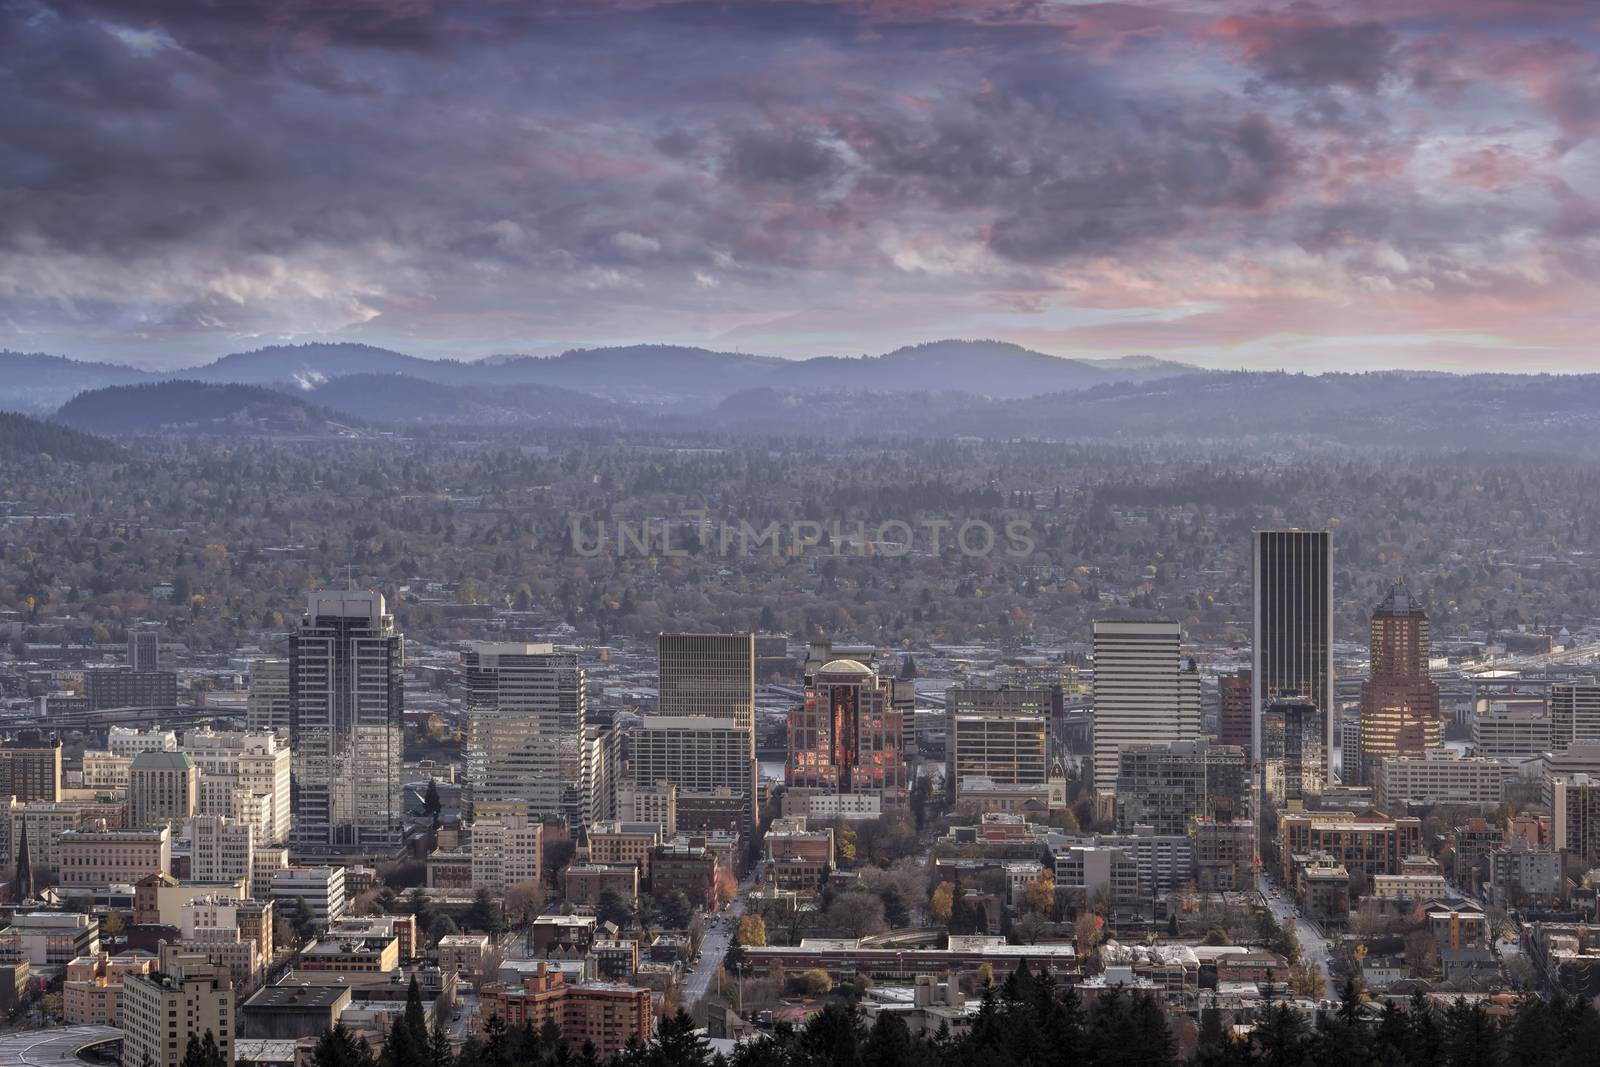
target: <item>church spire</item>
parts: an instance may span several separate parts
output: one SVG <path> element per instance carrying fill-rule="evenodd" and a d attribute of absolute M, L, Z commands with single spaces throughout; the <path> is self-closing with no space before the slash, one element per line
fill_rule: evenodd
<path fill-rule="evenodd" d="M 24 820 L 20 830 L 17 846 L 17 859 L 12 889 L 13 893 L 13 903 L 20 904 L 34 896 L 34 880 L 31 864 L 31 853 L 27 836 L 26 821 Z"/>

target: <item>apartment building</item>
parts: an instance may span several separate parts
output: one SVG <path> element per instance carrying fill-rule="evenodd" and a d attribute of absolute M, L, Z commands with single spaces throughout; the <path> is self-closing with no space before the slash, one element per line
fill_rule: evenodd
<path fill-rule="evenodd" d="M 168 945 L 162 948 L 157 968 L 146 974 L 130 974 L 124 979 L 122 1013 L 123 1022 L 122 1067 L 178 1067 L 183 1059 L 189 1038 L 211 1034 L 228 1065 L 234 1063 L 234 992 L 227 973 L 204 956 Z"/>

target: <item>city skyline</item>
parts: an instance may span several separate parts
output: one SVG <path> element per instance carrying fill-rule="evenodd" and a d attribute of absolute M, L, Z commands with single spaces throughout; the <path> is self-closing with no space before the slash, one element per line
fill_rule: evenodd
<path fill-rule="evenodd" d="M 153 11 L 113 3 L 30 0 L 0 13 L 9 195 L 0 211 L 0 347 L 171 368 L 278 341 L 361 340 L 427 355 L 547 354 L 580 345 L 665 341 L 783 356 L 851 355 L 944 336 L 999 338 L 1063 356 L 1159 355 L 1211 367 L 1316 369 L 1577 370 L 1592 366 L 1596 319 L 1584 295 L 1595 273 L 1595 24 L 1580 4 L 1352 0 L 1270 9 L 1206 0 L 1138 4 L 826 2 L 716 6 L 694 3 L 288 5 L 274 2 Z"/>

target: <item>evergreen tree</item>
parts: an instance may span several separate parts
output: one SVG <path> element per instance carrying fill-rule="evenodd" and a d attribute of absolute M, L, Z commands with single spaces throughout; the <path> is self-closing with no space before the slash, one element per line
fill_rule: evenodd
<path fill-rule="evenodd" d="M 336 1025 L 322 1035 L 312 1053 L 312 1067 L 375 1067 L 375 1059 L 366 1042 L 356 1037 L 341 1025 Z"/>

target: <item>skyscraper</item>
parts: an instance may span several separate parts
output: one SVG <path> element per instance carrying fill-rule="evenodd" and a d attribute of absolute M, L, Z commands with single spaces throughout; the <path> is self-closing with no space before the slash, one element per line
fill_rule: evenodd
<path fill-rule="evenodd" d="M 1114 791 L 1119 770 L 1119 750 L 1125 746 L 1197 739 L 1200 731 L 1199 681 L 1192 664 L 1180 655 L 1181 628 L 1177 622 L 1104 620 L 1094 622 L 1093 735 L 1094 783 L 1096 790 Z"/>
<path fill-rule="evenodd" d="M 1298 698 L 1310 704 L 1310 711 L 1302 704 L 1283 707 L 1292 722 L 1286 725 L 1291 736 L 1303 736 L 1302 730 L 1321 738 L 1312 751 L 1294 744 L 1298 784 L 1304 792 L 1320 793 L 1329 777 L 1328 759 L 1334 745 L 1333 684 L 1331 661 L 1332 613 L 1332 578 L 1331 537 L 1327 531 L 1272 530 L 1255 532 L 1253 550 L 1252 749 L 1259 768 L 1266 761 L 1262 741 L 1264 715 L 1275 701 Z M 1307 713 L 1313 717 L 1310 726 L 1303 723 Z"/>
<path fill-rule="evenodd" d="M 539 814 L 561 814 L 576 822 L 581 816 L 582 745 L 586 721 L 585 673 L 575 653 L 556 653 L 550 644 L 481 643 L 461 657 L 466 686 L 467 740 L 467 783 L 472 803 L 524 800 Z"/>
<path fill-rule="evenodd" d="M 789 714 L 787 785 L 838 794 L 870 793 L 879 795 L 887 805 L 902 799 L 907 785 L 907 768 L 901 749 L 903 733 L 902 713 L 893 704 L 891 683 L 857 660 L 835 660 L 818 669 L 801 705 Z"/>
<path fill-rule="evenodd" d="M 1378 759 L 1392 755 L 1420 757 L 1440 744 L 1440 691 L 1429 675 L 1429 620 L 1426 612 L 1401 583 L 1395 583 L 1373 614 L 1370 625 L 1370 674 L 1362 686 L 1360 712 L 1361 779 L 1367 782 Z"/>
<path fill-rule="evenodd" d="M 284 659 L 261 659 L 253 661 L 251 665 L 247 705 L 247 723 L 250 731 L 269 731 L 284 737 L 288 736 L 290 724 L 289 662 Z"/>
<path fill-rule="evenodd" d="M 390 848 L 397 840 L 402 809 L 400 772 L 403 743 L 402 717 L 404 649 L 381 593 L 353 591 L 316 591 L 309 595 L 307 612 L 289 638 L 291 726 L 295 823 L 291 839 L 298 853 L 353 852 Z"/>
<path fill-rule="evenodd" d="M 756 765 L 748 733 L 729 722 L 706 717 L 654 716 L 646 717 L 628 737 L 631 750 L 631 789 L 648 789 L 665 782 L 676 789 L 675 805 L 692 804 L 699 798 L 723 795 L 738 799 L 743 833 L 752 831 L 756 822 Z"/>
<path fill-rule="evenodd" d="M 752 634 L 711 634 L 661 633 L 658 638 L 658 699 L 656 714 L 681 717 L 692 716 L 731 720 L 738 728 L 754 732 L 755 668 L 754 638 Z"/>
<path fill-rule="evenodd" d="M 642 768 L 630 780 L 634 786 L 652 787 L 662 780 L 678 788 L 680 805 L 690 796 L 705 796 L 714 778 L 714 791 L 736 797 L 747 826 L 755 825 L 755 743 L 754 726 L 755 674 L 755 643 L 753 634 L 661 633 L 658 638 L 658 700 L 654 714 L 648 717 L 635 743 L 648 744 L 649 752 L 634 754 Z M 665 753 L 689 754 L 681 747 L 684 738 L 706 749 L 699 757 L 674 761 Z M 712 768 L 710 779 L 699 773 Z"/>
<path fill-rule="evenodd" d="M 1564 751 L 1575 743 L 1600 741 L 1600 686 L 1593 677 L 1587 677 L 1556 683 L 1551 686 L 1549 701 L 1551 747 L 1553 751 Z"/>
<path fill-rule="evenodd" d="M 128 629 L 128 666 L 135 672 L 151 672 L 159 670 L 159 655 L 160 633 L 158 624 L 139 624 Z"/>

